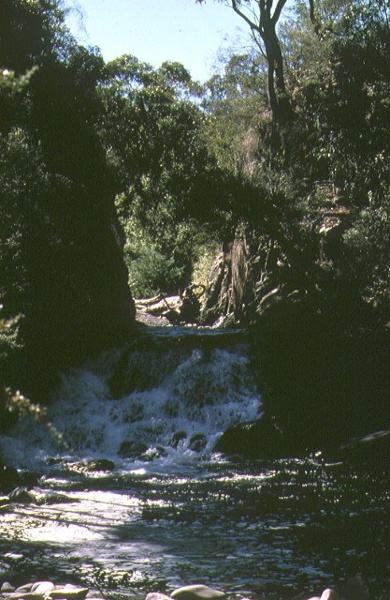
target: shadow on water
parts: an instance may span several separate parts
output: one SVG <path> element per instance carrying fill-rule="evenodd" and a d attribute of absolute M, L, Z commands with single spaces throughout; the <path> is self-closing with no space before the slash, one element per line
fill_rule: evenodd
<path fill-rule="evenodd" d="M 388 471 L 385 466 L 372 470 L 361 464 L 326 463 L 319 458 L 270 462 L 209 464 L 184 476 L 150 473 L 114 473 L 101 479 L 84 477 L 64 489 L 69 501 L 59 505 L 14 505 L 11 512 L 13 525 L 5 529 L 3 522 L 0 544 L 4 560 L 16 570 L 22 569 L 36 579 L 51 577 L 100 588 L 109 596 L 119 595 L 140 598 L 150 591 L 165 592 L 184 584 L 202 581 L 235 594 L 273 598 L 292 598 L 304 590 L 318 591 L 331 586 L 340 588 L 347 579 L 361 572 L 371 592 L 371 598 L 381 598 L 389 587 L 388 554 L 389 527 L 388 514 Z"/>
<path fill-rule="evenodd" d="M 201 582 L 249 599 L 286 600 L 308 591 L 308 598 L 328 587 L 340 588 L 349 578 L 361 573 L 369 588 L 372 600 L 385 600 L 390 587 L 389 558 L 389 466 L 379 452 L 366 461 L 367 451 L 359 455 L 362 446 L 345 450 L 344 455 L 314 455 L 291 459 L 253 460 L 223 456 L 212 451 L 220 434 L 233 424 L 258 418 L 263 406 L 252 369 L 244 332 L 222 333 L 177 330 L 156 332 L 136 349 L 132 345 L 66 375 L 50 407 L 50 420 L 72 449 L 59 448 L 48 436 L 47 430 L 27 422 L 19 424 L 10 438 L 0 439 L 2 452 L 16 466 L 22 465 L 43 475 L 32 492 L 37 503 L 8 505 L 0 508 L 0 568 L 20 579 L 68 581 L 100 589 L 105 599 L 128 598 L 143 600 L 148 591 L 166 592 L 183 585 Z M 108 472 L 88 470 L 92 464 L 112 464 Z M 206 446 L 194 451 L 190 440 L 206 440 Z M 132 454 L 135 447 L 142 448 L 136 457 Z"/>

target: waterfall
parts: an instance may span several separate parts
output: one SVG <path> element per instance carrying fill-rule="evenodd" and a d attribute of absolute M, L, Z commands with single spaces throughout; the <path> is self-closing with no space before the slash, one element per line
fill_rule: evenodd
<path fill-rule="evenodd" d="M 13 432 L 12 449 L 3 438 L 1 453 L 9 460 L 16 459 L 31 468 L 34 462 L 66 453 L 80 457 L 103 457 L 118 461 L 162 459 L 166 462 L 186 459 L 191 460 L 211 452 L 218 438 L 227 427 L 259 417 L 261 402 L 243 332 L 187 329 L 183 328 L 150 329 L 138 340 L 120 349 L 105 353 L 97 360 L 61 375 L 61 384 L 55 393 L 49 407 L 47 420 L 54 435 L 50 434 L 47 425 L 33 423 L 29 417 L 22 419 Z"/>

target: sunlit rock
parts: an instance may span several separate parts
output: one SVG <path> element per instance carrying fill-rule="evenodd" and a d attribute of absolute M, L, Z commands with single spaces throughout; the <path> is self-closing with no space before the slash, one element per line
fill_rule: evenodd
<path fill-rule="evenodd" d="M 18 587 L 15 591 L 17 593 L 24 593 L 31 592 L 33 584 L 31 583 L 27 583 L 23 585 Z"/>
<path fill-rule="evenodd" d="M 0 593 L 4 594 L 8 594 L 14 592 L 15 590 L 15 588 L 10 582 L 6 581 L 1 585 L 0 592 Z"/>
<path fill-rule="evenodd" d="M 46 593 L 55 589 L 55 586 L 53 582 L 47 581 L 43 581 L 41 582 L 37 582 L 32 586 L 31 591 L 31 592 L 36 593 L 43 595 L 47 594 Z"/>
<path fill-rule="evenodd" d="M 171 594 L 171 598 L 178 600 L 208 600 L 221 599 L 226 597 L 225 593 L 221 591 L 213 589 L 201 584 L 191 585 L 185 586 L 176 590 Z"/>
<path fill-rule="evenodd" d="M 70 586 L 66 586 L 54 589 L 46 593 L 44 597 L 54 600 L 60 599 L 67 600 L 84 600 L 89 592 L 88 588 L 81 588 Z"/>
<path fill-rule="evenodd" d="M 103 458 L 99 459 L 83 461 L 83 464 L 85 464 L 86 470 L 90 472 L 98 472 L 96 471 L 108 472 L 114 470 L 115 466 L 114 462 L 107 459 Z"/>
<path fill-rule="evenodd" d="M 42 594 L 36 593 L 31 591 L 32 585 L 31 583 L 24 586 L 18 588 L 11 594 L 7 595 L 8 600 L 42 600 Z"/>
<path fill-rule="evenodd" d="M 148 593 L 145 600 L 169 600 L 171 599 L 167 596 L 163 594 L 158 592 L 153 592 L 155 593 Z"/>

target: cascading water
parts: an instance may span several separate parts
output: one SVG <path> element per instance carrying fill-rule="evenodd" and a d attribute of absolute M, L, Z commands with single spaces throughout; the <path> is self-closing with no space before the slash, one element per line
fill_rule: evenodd
<path fill-rule="evenodd" d="M 201 335 L 197 330 L 165 328 L 153 331 L 153 335 L 146 335 L 136 346 L 105 354 L 96 362 L 62 376 L 62 383 L 51 403 L 49 421 L 59 437 L 49 435 L 46 424 L 31 426 L 31 419 L 25 419 L 13 430 L 13 445 L 3 444 L 2 453 L 9 462 L 15 460 L 15 454 L 28 467 L 36 466 L 36 459 L 66 453 L 85 458 L 101 456 L 112 459 L 124 465 L 140 454 L 145 458 L 161 457 L 164 468 L 186 459 L 196 458 L 200 449 L 207 454 L 211 452 L 216 440 L 228 426 L 260 417 L 261 403 L 242 332 L 212 332 Z M 31 448 L 37 450 L 32 456 Z"/>
<path fill-rule="evenodd" d="M 266 461 L 249 461 L 228 458 L 212 452 L 217 439 L 228 426 L 260 417 L 262 406 L 244 332 L 176 328 L 146 329 L 141 339 L 66 374 L 49 407 L 46 424 L 23 419 L 8 436 L 0 436 L 0 453 L 7 463 L 36 472 L 41 477 L 32 491 L 37 502 L 27 505 L 14 504 L 2 513 L 0 521 L 0 566 L 26 571 L 33 578 L 69 579 L 101 589 L 105 598 L 144 598 L 147 591 L 167 591 L 178 586 L 199 581 L 223 589 L 238 597 L 290 598 L 305 589 L 314 591 L 340 584 L 360 571 L 378 599 L 390 583 L 386 557 L 388 484 L 386 467 L 326 461 L 320 457 Z"/>

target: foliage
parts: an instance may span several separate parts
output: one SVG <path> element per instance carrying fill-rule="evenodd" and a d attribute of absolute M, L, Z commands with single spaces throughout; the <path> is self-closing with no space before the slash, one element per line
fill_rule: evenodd
<path fill-rule="evenodd" d="M 96 128 L 96 123 L 101 110 L 96 88 L 103 64 L 100 54 L 77 46 L 64 25 L 62 3 L 54 0 L 30 2 L 6 0 L 1 24 L 0 67 L 0 105 L 4 110 L 0 130 L 0 187 L 1 191 L 0 224 L 3 235 L 0 248 L 0 267 L 2 274 L 0 292 L 6 319 L 18 313 L 24 316 L 20 326 L 20 338 L 23 343 L 18 358 L 18 384 L 29 391 L 36 385 L 40 393 L 51 383 L 57 368 L 70 361 L 77 360 L 126 329 L 119 315 L 128 306 L 128 325 L 131 320 L 130 296 L 128 292 L 114 207 L 114 188 Z M 118 321 L 116 333 L 111 315 L 114 309 Z"/>
<path fill-rule="evenodd" d="M 205 282 L 203 256 L 232 245 L 237 230 L 245 231 L 251 255 L 252 315 L 264 311 L 263 295 L 276 288 L 286 303 L 299 297 L 311 314 L 336 314 L 348 331 L 348 313 L 356 330 L 372 314 L 382 326 L 389 322 L 389 209 L 390 37 L 388 0 L 320 0 L 308 3 L 298 0 L 290 17 L 280 24 L 285 2 L 226 2 L 242 17 L 250 7 L 261 10 L 246 21 L 256 38 L 253 48 L 237 54 L 232 53 L 202 90 L 182 64 L 166 62 L 156 69 L 129 54 L 105 64 L 98 50 L 79 46 L 64 25 L 65 6 L 60 0 L 4 0 L 0 32 L 0 225 L 3 236 L 0 243 L 1 295 L 6 320 L 21 313 L 17 352 L 23 356 L 21 371 L 26 380 L 46 375 L 65 360 L 77 360 L 125 330 L 132 318 L 123 251 L 135 295 L 181 292 L 195 276 Z M 371 310 L 359 322 L 362 305 Z"/>
<path fill-rule="evenodd" d="M 221 168 L 237 173 L 250 168 L 262 138 L 266 137 L 267 106 L 266 79 L 264 59 L 253 52 L 249 54 L 231 55 L 222 66 L 221 72 L 215 75 L 206 83 L 203 103 L 203 107 L 208 117 L 203 123 L 203 134 L 209 148 Z"/>
<path fill-rule="evenodd" d="M 216 214 L 212 216 L 212 208 L 222 205 L 209 203 L 209 211 L 202 213 L 205 202 L 203 195 L 204 180 L 213 163 L 200 134 L 204 116 L 199 104 L 199 86 L 193 82 L 184 67 L 177 63 L 164 63 L 157 70 L 127 54 L 106 65 L 106 78 L 99 89 L 105 109 L 101 120 L 100 133 L 106 149 L 107 157 L 120 192 L 117 197 L 117 208 L 126 237 L 125 253 L 131 287 L 137 296 L 178 293 L 190 283 L 195 259 L 206 233 L 199 223 L 218 218 Z M 217 168 L 212 175 L 221 178 Z"/>

